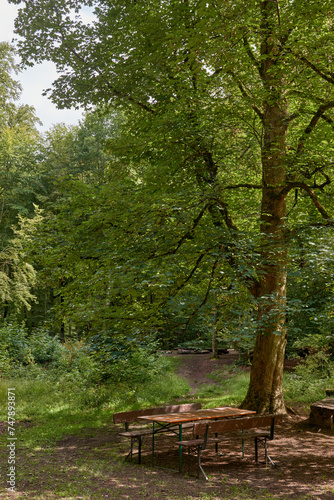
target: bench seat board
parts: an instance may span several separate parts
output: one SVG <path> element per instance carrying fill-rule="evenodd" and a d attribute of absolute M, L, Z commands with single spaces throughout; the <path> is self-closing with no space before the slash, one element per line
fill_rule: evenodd
<path fill-rule="evenodd" d="M 183 441 L 179 441 L 174 444 L 178 445 L 192 447 L 194 447 L 200 445 L 204 445 L 205 441 L 204 439 L 193 439 L 191 440 Z M 221 438 L 208 438 L 207 442 L 210 443 L 216 443 L 221 442 Z"/>
<path fill-rule="evenodd" d="M 153 431 L 152 427 L 149 429 L 139 429 L 127 431 L 122 432 L 118 433 L 118 435 L 129 438 L 134 437 L 149 435 L 152 435 Z M 165 433 L 172 432 L 178 430 L 178 426 L 170 426 L 172 427 L 160 428 L 156 431 L 156 433 L 160 433 L 164 432 Z M 182 428 L 184 429 L 193 427 L 193 424 L 184 424 Z"/>
<path fill-rule="evenodd" d="M 131 438 L 133 437 L 134 438 L 141 436 L 150 435 L 152 434 L 152 430 L 150 429 L 139 429 L 141 430 L 137 430 L 121 432 L 120 431 L 119 435 L 124 437 Z"/>

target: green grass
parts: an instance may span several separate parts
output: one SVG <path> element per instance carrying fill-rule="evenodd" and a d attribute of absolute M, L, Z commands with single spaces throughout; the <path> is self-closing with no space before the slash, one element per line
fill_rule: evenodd
<path fill-rule="evenodd" d="M 211 376 L 217 384 L 211 385 L 204 385 L 198 390 L 197 395 L 199 400 L 202 404 L 203 407 L 235 406 L 241 403 L 245 396 L 249 385 L 249 372 L 244 372 L 241 368 L 235 367 L 225 367 L 224 369 L 217 371 Z"/>
<path fill-rule="evenodd" d="M 32 425 L 23 431 L 18 427 L 17 434 L 23 433 L 25 446 L 32 447 L 54 443 L 65 435 L 73 435 L 78 434 L 85 428 L 100 428 L 111 423 L 113 412 L 124 411 L 171 403 L 180 398 L 186 398 L 190 388 L 186 381 L 175 375 L 174 370 L 175 365 L 168 361 L 164 375 L 159 374 L 142 384 L 111 383 L 94 385 L 81 384 L 77 378 L 65 377 L 55 380 L 51 372 L 49 378 L 43 370 L 32 367 L 33 376 L 24 378 L 20 377 L 16 379 L 0 379 L 0 420 L 7 420 L 6 410 L 7 406 L 8 388 L 15 388 L 16 419 L 22 422 L 28 422 Z"/>
<path fill-rule="evenodd" d="M 320 400 L 326 397 L 326 389 L 334 386 L 334 362 L 328 356 L 321 352 L 309 356 L 299 364 L 298 364 L 293 372 L 284 374 L 283 391 L 286 402 L 296 402 L 309 404 L 315 401 Z"/>

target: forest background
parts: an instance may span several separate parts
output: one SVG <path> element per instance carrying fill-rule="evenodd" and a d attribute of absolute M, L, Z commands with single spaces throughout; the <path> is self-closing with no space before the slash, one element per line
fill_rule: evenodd
<path fill-rule="evenodd" d="M 242 405 L 260 411 L 285 411 L 282 386 L 284 357 L 309 353 L 322 389 L 333 380 L 333 255 L 332 208 L 334 75 L 332 65 L 334 2 L 270 1 L 231 2 L 176 1 L 76 2 L 43 0 L 24 3 L 16 22 L 17 33 L 23 37 L 16 48 L 25 65 L 52 59 L 61 74 L 48 94 L 59 107 L 86 106 L 85 119 L 76 127 L 57 125 L 41 136 L 37 130 L 33 108 L 17 104 L 19 85 L 12 77 L 15 67 L 11 46 L 1 43 L 1 142 L 0 146 L 1 204 L 0 225 L 1 249 L 1 373 L 6 376 L 18 367 L 59 367 L 66 346 L 70 366 L 75 352 L 89 359 L 90 380 L 99 384 L 143 374 L 143 370 L 154 371 L 154 352 L 181 346 L 235 347 L 252 356 L 249 388 Z M 91 24 L 81 23 L 80 10 L 83 5 L 93 8 L 96 18 Z"/>

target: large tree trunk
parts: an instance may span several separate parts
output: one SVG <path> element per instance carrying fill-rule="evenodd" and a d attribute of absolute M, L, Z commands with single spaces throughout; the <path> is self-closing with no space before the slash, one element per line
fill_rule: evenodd
<path fill-rule="evenodd" d="M 259 413 L 270 412 L 285 412 L 282 390 L 282 385 L 286 339 L 285 313 L 287 268 L 288 253 L 285 237 L 286 195 L 281 191 L 286 179 L 285 157 L 286 151 L 286 135 L 288 126 L 287 107 L 284 97 L 284 79 L 280 65 L 277 61 L 278 43 L 275 37 L 275 11 L 273 2 L 265 1 L 262 5 L 262 19 L 263 41 L 261 49 L 263 60 L 260 72 L 263 83 L 264 97 L 263 109 L 262 184 L 261 226 L 263 267 L 259 271 L 259 286 L 256 293 L 258 301 L 258 327 L 251 371 L 249 390 L 242 406 L 253 409 Z"/>
<path fill-rule="evenodd" d="M 263 267 L 260 271 L 258 293 L 258 329 L 253 358 L 249 391 L 242 407 L 254 408 L 259 413 L 268 412 L 281 412 L 285 409 L 282 393 L 282 385 L 284 358 L 286 339 L 285 314 L 287 267 L 287 248 L 284 235 L 284 227 L 286 212 L 286 202 L 285 195 L 279 194 L 285 179 L 285 170 L 282 166 L 282 158 L 285 147 L 284 112 L 280 108 L 267 107 L 264 120 L 265 126 L 263 156 L 263 189 L 261 222 Z"/>

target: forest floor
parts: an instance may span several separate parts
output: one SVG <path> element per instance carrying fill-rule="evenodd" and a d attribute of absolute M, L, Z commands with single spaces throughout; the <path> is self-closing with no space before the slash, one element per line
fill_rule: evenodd
<path fill-rule="evenodd" d="M 221 446 L 217 456 L 212 448 L 203 453 L 202 463 L 210 481 L 205 481 L 203 477 L 197 478 L 196 459 L 184 453 L 184 474 L 177 473 L 178 449 L 173 444 L 173 437 L 161 434 L 156 441 L 156 465 L 151 467 L 151 442 L 149 438 L 144 442 L 142 464 L 123 462 L 130 444 L 117 435 L 122 426 L 109 425 L 103 429 L 85 429 L 80 436 L 67 436 L 55 445 L 46 446 L 33 450 L 17 450 L 17 487 L 15 492 L 0 491 L 1 500 L 18 499 L 39 499 L 52 500 L 58 498 L 72 499 L 159 500 L 204 500 L 293 499 L 304 500 L 309 499 L 334 500 L 334 434 L 329 430 L 308 426 L 308 409 L 302 406 L 293 408 L 291 414 L 277 427 L 274 440 L 269 443 L 269 453 L 277 467 L 267 466 L 262 462 L 254 463 L 254 445 L 250 442 L 246 443 L 245 458 L 241 459 L 241 443 L 227 439 Z M 179 373 L 187 379 L 192 389 L 194 400 L 197 388 L 204 384 L 216 383 L 208 375 L 218 369 L 235 362 L 237 353 L 231 352 L 213 361 L 208 354 L 180 355 Z M 161 469 L 157 466 L 170 468 L 175 471 Z M 0 482 L 4 483 L 3 476 Z"/>

